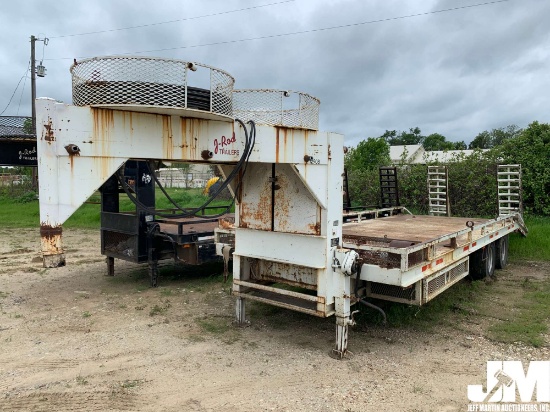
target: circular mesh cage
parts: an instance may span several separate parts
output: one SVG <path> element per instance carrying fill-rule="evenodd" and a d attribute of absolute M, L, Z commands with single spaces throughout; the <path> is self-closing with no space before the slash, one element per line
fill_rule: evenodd
<path fill-rule="evenodd" d="M 108 56 L 87 59 L 74 63 L 70 69 L 72 77 L 73 104 L 77 106 L 96 105 L 138 105 L 157 106 L 201 110 L 232 117 L 232 97 L 234 78 L 226 72 L 206 65 L 178 60 L 146 57 Z"/>
<path fill-rule="evenodd" d="M 318 130 L 319 114 L 319 109 L 320 103 L 319 99 L 304 93 L 288 91 L 261 89 L 263 90 L 233 90 L 233 116 L 244 121 L 252 120 L 260 124 L 266 124 L 270 125 L 313 130 Z"/>

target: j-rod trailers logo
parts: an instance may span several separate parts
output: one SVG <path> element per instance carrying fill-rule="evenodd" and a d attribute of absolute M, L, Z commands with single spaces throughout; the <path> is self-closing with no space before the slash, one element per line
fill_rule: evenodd
<path fill-rule="evenodd" d="M 468 399 L 472 402 L 468 406 L 468 411 L 550 411 L 550 365 L 550 361 L 531 361 L 525 373 L 522 361 L 487 361 L 487 382 L 486 389 L 481 385 L 468 385 L 467 389 Z"/>

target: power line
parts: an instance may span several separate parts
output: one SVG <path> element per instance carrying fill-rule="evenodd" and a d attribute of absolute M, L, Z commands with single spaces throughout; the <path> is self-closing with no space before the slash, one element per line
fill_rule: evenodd
<path fill-rule="evenodd" d="M 16 115 L 19 115 L 19 112 L 23 95 L 23 94 L 28 76 L 25 73 L 25 80 L 24 80 L 21 93 L 18 107 Z M 28 71 L 31 63 L 29 60 L 29 66 L 28 64 L 27 73 Z M 32 102 L 31 103 L 32 105 Z"/>
<path fill-rule="evenodd" d="M 0 114 L 0 116 L 3 115 L 8 108 L 21 82 L 26 76 L 27 74 L 28 68 L 27 68 L 17 84 L 17 85 L 11 96 L 9 101 L 7 105 L 4 109 Z"/>
<path fill-rule="evenodd" d="M 118 53 L 118 55 L 131 55 L 136 54 L 156 52 L 177 50 L 229 44 L 258 40 L 291 36 L 295 35 L 319 32 L 365 25 L 392 21 L 441 13 L 454 11 L 506 2 L 511 0 L 496 0 L 493 1 L 464 6 L 463 6 L 408 15 L 387 18 L 356 23 L 352 23 L 341 25 L 315 29 L 269 35 L 249 38 L 207 43 L 185 46 L 129 52 L 123 53 Z M 73 60 L 74 57 L 67 57 L 61 58 L 45 59 L 48 60 Z M 76 57 L 79 59 L 83 59 L 88 57 Z"/>
<path fill-rule="evenodd" d="M 295 1 L 296 0 L 285 0 L 278 2 L 244 8 L 209 14 L 167 21 L 146 24 L 105 30 L 72 34 L 57 36 L 53 36 L 49 38 L 51 39 L 62 38 L 80 36 L 104 33 L 127 30 L 148 27 L 160 25 L 204 18 L 239 12 L 244 11 L 266 7 L 276 5 L 287 3 Z"/>

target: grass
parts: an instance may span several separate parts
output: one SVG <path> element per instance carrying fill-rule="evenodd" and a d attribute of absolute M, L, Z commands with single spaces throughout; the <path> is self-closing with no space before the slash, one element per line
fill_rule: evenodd
<path fill-rule="evenodd" d="M 537 280 L 527 277 L 522 281 L 514 277 L 507 277 L 491 282 L 464 280 L 422 307 L 380 301 L 374 302 L 386 311 L 389 327 L 405 328 L 432 331 L 442 326 L 463 329 L 468 332 L 469 323 L 482 324 L 486 337 L 497 342 L 510 343 L 520 342 L 527 345 L 538 347 L 546 345 L 545 337 L 549 330 L 550 306 L 550 280 Z M 361 307 L 356 319 L 361 327 L 368 329 L 369 325 L 382 323 L 382 315 L 371 309 Z"/>
<path fill-rule="evenodd" d="M 495 340 L 507 343 L 520 342 L 537 347 L 544 346 L 546 343 L 543 334 L 547 334 L 548 330 L 548 322 L 550 311 L 550 281 L 536 282 L 531 281 L 526 277 L 522 284 L 523 296 L 516 303 L 515 310 L 506 312 L 507 319 L 501 322 L 496 323 L 489 328 L 489 337 Z"/>
<path fill-rule="evenodd" d="M 76 381 L 78 385 L 84 385 L 88 384 L 88 382 L 83 376 L 79 375 L 78 377 L 77 375 Z"/>
<path fill-rule="evenodd" d="M 223 334 L 229 331 L 230 327 L 226 318 L 213 317 L 215 318 L 196 319 L 196 322 L 201 328 L 204 331 L 213 334 Z"/>
<path fill-rule="evenodd" d="M 125 389 L 134 388 L 141 384 L 144 381 L 140 380 L 126 380 L 121 383 L 121 387 Z"/>
<path fill-rule="evenodd" d="M 202 331 L 211 335 L 216 336 L 224 343 L 230 345 L 238 341 L 241 337 L 240 331 L 234 327 L 232 327 L 229 318 L 222 316 L 215 317 L 201 318 L 195 320 L 195 321 Z M 193 341 L 200 342 L 202 338 L 201 335 L 197 335 L 189 339 Z"/>
<path fill-rule="evenodd" d="M 4 196 L 0 196 L 0 219 L 3 223 L 3 227 L 16 228 L 24 228 L 39 227 L 40 223 L 39 208 L 39 204 L 38 200 L 34 200 L 24 203 L 17 202 L 15 199 Z M 100 204 L 83 204 L 63 225 L 64 228 L 100 228 Z M 197 207 L 203 204 L 209 198 L 202 194 L 202 189 L 175 189 L 165 189 L 177 204 L 183 207 Z M 156 209 L 170 209 L 175 207 L 168 200 L 160 190 L 156 190 Z M 120 194 L 120 211 L 134 211 L 135 207 L 125 194 Z M 208 206 L 220 206 L 220 208 L 211 210 L 207 213 L 219 213 L 223 211 L 222 206 L 229 204 L 229 200 L 215 200 Z M 97 192 L 87 200 L 96 203 L 100 202 L 100 196 Z"/>
<path fill-rule="evenodd" d="M 530 216 L 525 216 L 525 222 L 529 232 L 526 238 L 516 233 L 510 234 L 509 256 L 512 261 L 525 260 L 550 261 L 550 217 Z"/>
<path fill-rule="evenodd" d="M 160 315 L 166 313 L 169 308 L 171 307 L 171 303 L 167 298 L 161 305 L 155 304 L 150 310 L 149 315 L 152 316 Z"/>
<path fill-rule="evenodd" d="M 480 296 L 482 296 L 488 291 L 489 286 L 482 281 L 466 281 L 458 283 L 448 290 L 438 296 L 427 304 L 420 307 L 384 301 L 377 301 L 375 304 L 381 307 L 386 313 L 388 326 L 393 327 L 410 327 L 429 330 L 439 325 L 451 322 L 449 319 L 449 313 L 455 313 L 460 317 L 477 312 L 479 308 Z M 379 312 L 362 306 L 356 308 L 361 312 L 355 317 L 360 324 L 374 323 L 379 324 L 383 324 L 383 319 Z"/>

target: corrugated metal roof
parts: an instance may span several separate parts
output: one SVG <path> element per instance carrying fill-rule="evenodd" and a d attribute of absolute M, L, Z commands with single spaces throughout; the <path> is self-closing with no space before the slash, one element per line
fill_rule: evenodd
<path fill-rule="evenodd" d="M 31 117 L 27 116 L 0 116 L 0 140 L 36 140 L 36 133 L 29 133 L 28 127 L 25 127 L 25 124 L 31 122 Z"/>

